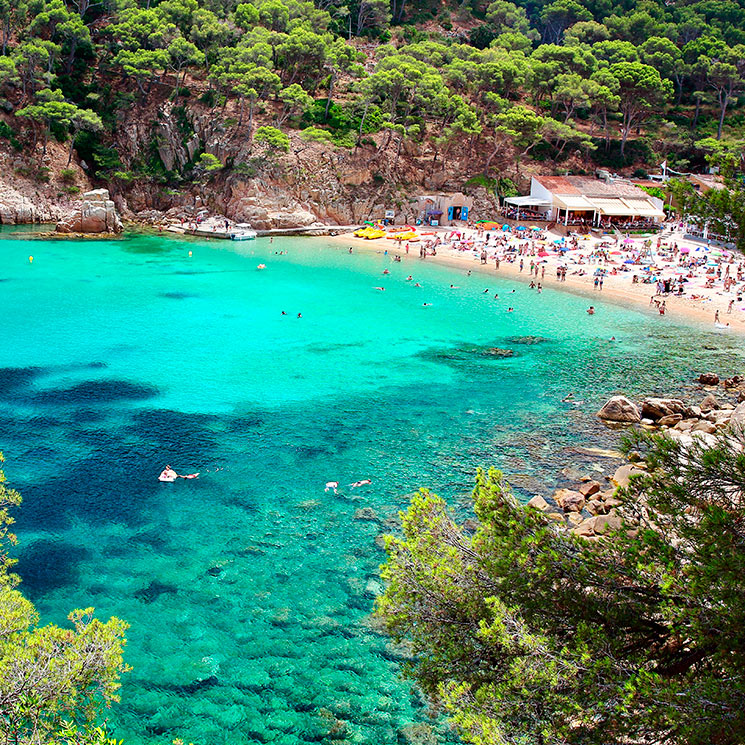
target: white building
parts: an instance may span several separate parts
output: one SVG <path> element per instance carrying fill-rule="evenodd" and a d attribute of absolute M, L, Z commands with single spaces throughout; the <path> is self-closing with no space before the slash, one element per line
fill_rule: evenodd
<path fill-rule="evenodd" d="M 518 209 L 541 214 L 546 219 L 567 225 L 582 222 L 593 225 L 623 224 L 638 222 L 658 222 L 665 217 L 662 200 L 655 198 L 628 181 L 618 180 L 607 181 L 583 176 L 534 176 L 531 181 L 531 191 L 529 196 L 506 198 L 505 203 Z"/>

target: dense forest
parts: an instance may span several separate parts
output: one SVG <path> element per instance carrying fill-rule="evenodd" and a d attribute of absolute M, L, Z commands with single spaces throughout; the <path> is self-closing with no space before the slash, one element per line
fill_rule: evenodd
<path fill-rule="evenodd" d="M 52 141 L 66 143 L 67 165 L 81 159 L 89 176 L 126 188 L 137 181 L 175 185 L 204 181 L 220 170 L 251 176 L 299 143 L 322 143 L 329 151 L 365 147 L 386 153 L 394 173 L 400 159 L 413 152 L 433 163 L 468 155 L 469 170 L 461 178 L 511 184 L 528 162 L 564 172 L 588 172 L 600 165 L 640 176 L 665 161 L 675 171 L 703 170 L 712 154 L 741 152 L 745 71 L 745 1 L 726 0 L 689 2 L 583 0 L 465 2 L 461 5 L 400 0 L 160 0 L 0 0 L 0 138 L 29 160 L 29 174 L 44 180 L 47 146 Z M 163 157 L 158 121 L 167 105 L 187 156 L 174 161 Z M 240 144 L 232 149 L 210 147 L 206 137 L 195 136 L 195 118 L 206 114 L 216 138 Z M 122 146 L 128 124 L 138 118 L 146 123 L 147 137 L 128 149 Z"/>

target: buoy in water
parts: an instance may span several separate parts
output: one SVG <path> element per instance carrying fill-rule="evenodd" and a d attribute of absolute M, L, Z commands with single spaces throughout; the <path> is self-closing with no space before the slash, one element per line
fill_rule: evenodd
<path fill-rule="evenodd" d="M 34 258 L 33 256 L 29 256 L 29 263 L 33 263 Z"/>
<path fill-rule="evenodd" d="M 191 249 L 188 253 L 188 256 L 191 257 L 192 257 L 192 253 Z"/>
<path fill-rule="evenodd" d="M 266 268 L 266 265 L 262 263 L 262 264 L 257 265 L 257 269 L 262 270 Z"/>

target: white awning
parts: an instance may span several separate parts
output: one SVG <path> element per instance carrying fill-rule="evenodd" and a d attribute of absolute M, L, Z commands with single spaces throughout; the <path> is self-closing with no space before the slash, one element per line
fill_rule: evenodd
<path fill-rule="evenodd" d="M 639 199 L 623 199 L 634 211 L 635 215 L 648 217 L 665 217 L 664 211 L 655 206 L 651 201 Z"/>
<path fill-rule="evenodd" d="M 584 211 L 591 212 L 595 211 L 595 207 L 589 200 L 582 196 L 566 195 L 554 195 L 555 203 L 562 209 L 570 211 Z"/>
<path fill-rule="evenodd" d="M 505 203 L 520 207 L 526 206 L 531 206 L 548 208 L 552 207 L 551 203 L 538 197 L 528 196 L 519 196 L 515 197 L 507 197 L 504 199 Z"/>
<path fill-rule="evenodd" d="M 603 215 L 610 216 L 641 217 L 665 217 L 664 212 L 656 207 L 651 201 L 644 199 L 622 198 L 609 198 L 593 198 L 592 202 L 595 207 L 596 211 Z"/>
<path fill-rule="evenodd" d="M 613 216 L 633 216 L 636 214 L 634 210 L 620 198 L 593 198 L 593 204 L 596 211 L 604 215 Z"/>

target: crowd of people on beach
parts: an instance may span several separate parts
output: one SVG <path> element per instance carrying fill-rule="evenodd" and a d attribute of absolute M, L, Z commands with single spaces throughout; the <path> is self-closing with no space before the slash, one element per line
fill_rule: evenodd
<path fill-rule="evenodd" d="M 565 235 L 543 228 L 505 225 L 503 229 L 487 229 L 477 224 L 470 227 L 449 228 L 421 235 L 419 258 L 439 255 L 473 259 L 483 266 L 493 265 L 497 271 L 505 263 L 519 274 L 528 274 L 531 288 L 543 288 L 547 269 L 551 269 L 557 282 L 566 282 L 568 276 L 591 287 L 593 291 L 602 292 L 607 282 L 617 290 L 632 285 L 649 285 L 655 291 L 650 302 L 663 317 L 668 311 L 667 298 L 681 298 L 702 305 L 725 302 L 721 312 L 729 314 L 745 310 L 741 305 L 745 291 L 745 267 L 742 256 L 724 248 L 684 238 L 683 224 L 671 223 L 656 235 L 616 234 L 599 237 L 586 233 L 569 233 Z M 721 325 L 720 312 L 716 310 L 716 324 Z M 407 255 L 410 251 L 410 241 L 403 248 Z"/>

